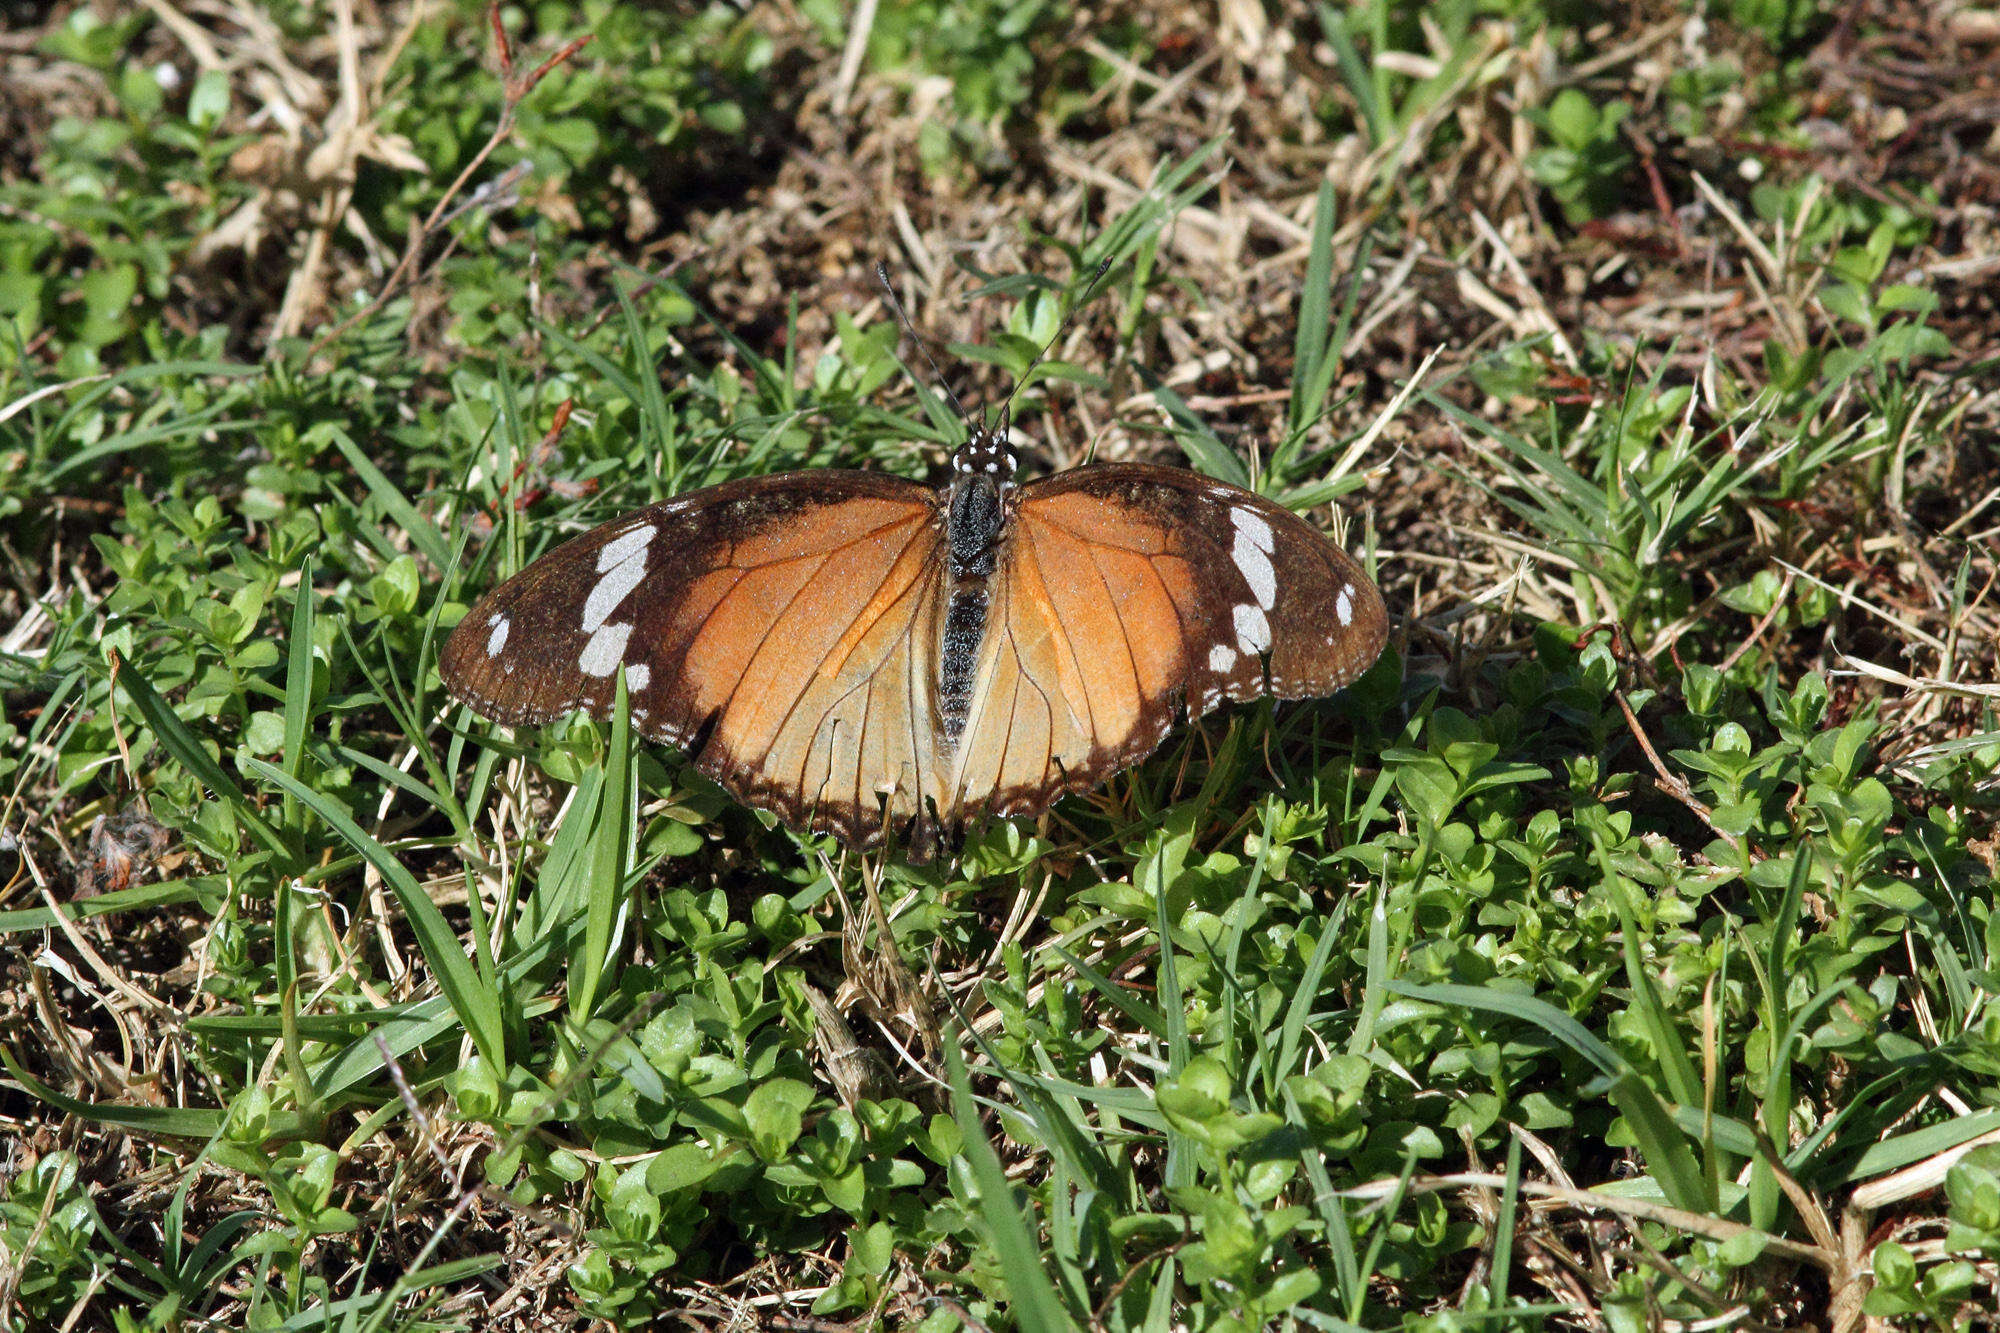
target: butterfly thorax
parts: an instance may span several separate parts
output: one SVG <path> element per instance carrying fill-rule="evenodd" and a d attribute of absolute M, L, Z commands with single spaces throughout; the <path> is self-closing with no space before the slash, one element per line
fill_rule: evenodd
<path fill-rule="evenodd" d="M 985 578 L 995 569 L 995 546 L 1003 520 L 1003 491 L 994 478 L 982 475 L 958 474 L 951 483 L 947 523 L 947 532 L 953 576 Z"/>
<path fill-rule="evenodd" d="M 1007 426 L 991 430 L 973 425 L 965 442 L 953 455 L 949 494 L 949 538 L 955 565 L 976 561 L 982 552 L 989 551 L 1000 527 L 1004 499 L 1014 488 L 1018 461 L 1009 441 Z"/>
<path fill-rule="evenodd" d="M 950 552 L 951 591 L 940 645 L 939 710 L 944 740 L 953 749 L 962 735 L 971 702 L 975 671 L 990 602 L 988 582 L 996 567 L 1000 538 L 1017 463 L 1004 426 L 992 432 L 976 425 L 954 456 L 947 500 L 947 542 Z"/>

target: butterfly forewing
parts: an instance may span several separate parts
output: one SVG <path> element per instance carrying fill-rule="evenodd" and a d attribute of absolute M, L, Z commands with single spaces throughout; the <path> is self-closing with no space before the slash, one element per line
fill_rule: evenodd
<path fill-rule="evenodd" d="M 951 783 L 956 812 L 1036 813 L 1065 792 L 1085 789 L 1155 749 L 1183 710 L 1196 717 L 1226 700 L 1327 695 L 1353 679 L 1380 655 L 1388 624 L 1379 595 L 1357 562 L 1283 507 L 1246 491 L 1181 470 L 1136 463 L 1076 468 L 1022 488 L 999 563 L 992 617 L 983 650 L 974 703 Z"/>
<path fill-rule="evenodd" d="M 883 820 L 920 817 L 941 792 L 931 688 L 926 673 L 937 631 L 941 521 L 931 490 L 913 482 L 871 473 L 816 470 L 731 483 L 642 509 L 589 532 L 534 563 L 480 601 L 451 635 L 440 661 L 451 692 L 488 717 L 514 724 L 546 722 L 577 709 L 603 716 L 614 697 L 614 672 L 624 668 L 634 725 L 649 738 L 690 749 L 697 766 L 746 801 L 774 810 L 794 826 L 832 829 L 857 842 L 875 837 Z"/>

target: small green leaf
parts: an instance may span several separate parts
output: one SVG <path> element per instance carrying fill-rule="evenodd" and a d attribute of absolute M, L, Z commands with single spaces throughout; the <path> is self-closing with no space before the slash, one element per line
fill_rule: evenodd
<path fill-rule="evenodd" d="M 632 1169 L 620 1172 L 605 1202 L 605 1218 L 620 1239 L 629 1242 L 649 1242 L 658 1231 L 662 1213 L 660 1198 L 649 1187 L 646 1170 Z"/>
<path fill-rule="evenodd" d="M 866 1206 L 866 1175 L 863 1166 L 856 1164 L 845 1171 L 820 1177 L 821 1189 L 829 1203 L 852 1215 L 861 1216 Z"/>
<path fill-rule="evenodd" d="M 886 1222 L 878 1222 L 870 1226 L 851 1233 L 849 1239 L 852 1265 L 867 1273 L 878 1276 L 886 1272 L 894 1258 L 895 1236 L 893 1228 Z"/>
<path fill-rule="evenodd" d="M 205 70 L 198 78 L 190 94 L 187 120 L 197 128 L 206 131 L 213 130 L 226 119 L 230 105 L 230 80 L 228 71 L 221 69 Z"/>
<path fill-rule="evenodd" d="M 1881 1243 L 1873 1252 L 1872 1266 L 1877 1282 L 1891 1290 L 1906 1290 L 1914 1287 L 1916 1274 L 1915 1264 L 1907 1249 L 1894 1241 Z"/>
<path fill-rule="evenodd" d="M 789 1078 L 773 1078 L 751 1090 L 743 1108 L 752 1147 L 765 1162 L 777 1162 L 787 1154 L 801 1133 L 804 1112 L 813 1100 L 813 1090 L 805 1084 Z"/>
<path fill-rule="evenodd" d="M 1732 1268 L 1746 1268 L 1758 1260 L 1768 1247 L 1771 1238 L 1768 1234 L 1758 1231 L 1744 1231 L 1731 1236 L 1717 1247 L 1717 1258 L 1725 1265 Z"/>
<path fill-rule="evenodd" d="M 389 616 L 407 616 L 415 610 L 421 586 L 420 576 L 414 559 L 405 553 L 392 561 L 368 585 L 369 596 L 382 615 Z"/>
<path fill-rule="evenodd" d="M 269 710 L 262 710 L 252 714 L 245 729 L 245 747 L 248 752 L 259 756 L 281 754 L 285 745 L 285 714 Z"/>

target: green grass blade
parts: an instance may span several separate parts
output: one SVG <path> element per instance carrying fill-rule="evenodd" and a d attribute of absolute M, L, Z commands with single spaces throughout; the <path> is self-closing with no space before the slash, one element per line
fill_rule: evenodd
<path fill-rule="evenodd" d="M 1389 988 L 1417 1000 L 1502 1014 L 1536 1026 L 1594 1064 L 1605 1077 L 1606 1094 L 1632 1130 L 1649 1171 L 1673 1206 L 1696 1212 L 1714 1211 L 1704 1176 L 1690 1146 L 1690 1138 L 1677 1123 L 1671 1110 L 1634 1067 L 1565 1012 L 1542 1000 L 1513 992 L 1453 984 L 1415 985 L 1391 981 Z"/>
<path fill-rule="evenodd" d="M 1013 1187 L 983 1130 L 965 1066 L 955 1041 L 945 1041 L 946 1072 L 951 1091 L 953 1112 L 961 1135 L 961 1150 L 980 1192 L 979 1212 L 991 1235 L 1019 1327 L 1056 1332 L 1077 1327 L 1043 1266 L 1040 1244 L 1030 1218 L 1015 1204 Z"/>
<path fill-rule="evenodd" d="M 408 536 L 422 554 L 438 568 L 449 568 L 451 556 L 449 543 L 433 521 L 419 512 L 388 477 L 373 463 L 350 436 L 337 426 L 328 426 L 327 436 L 362 480 L 381 509 Z"/>
<path fill-rule="evenodd" d="M 1664 1001 L 1646 968 L 1639 946 L 1644 937 L 1625 879 L 1617 872 L 1602 838 L 1595 840 L 1602 886 L 1609 892 L 1620 919 L 1624 965 L 1632 1007 L 1652 1048 L 1669 1097 L 1686 1106 L 1704 1105 L 1701 1081 L 1677 1031 L 1668 1016 Z"/>
<path fill-rule="evenodd" d="M 1219 135 L 1207 141 L 1184 160 L 1162 170 L 1138 201 L 1121 213 L 1097 238 L 1085 247 L 1078 269 L 1089 273 L 1108 258 L 1114 269 L 1156 238 L 1169 223 L 1194 200 L 1213 188 L 1209 179 L 1186 183 L 1226 143 L 1226 136 Z"/>
<path fill-rule="evenodd" d="M 1323 36 L 1334 53 L 1343 84 L 1354 98 L 1371 147 L 1379 147 L 1387 141 L 1389 132 L 1386 115 L 1374 73 L 1356 48 L 1347 31 L 1341 10 L 1330 4 L 1322 3 L 1315 6 Z"/>
<path fill-rule="evenodd" d="M 1960 1116 L 1873 1144 L 1856 1157 L 1843 1174 L 1841 1183 L 1857 1183 L 1867 1181 L 1935 1156 L 2000 1128 L 2000 1109 L 1987 1109 Z"/>
<path fill-rule="evenodd" d="M 462 812 L 456 811 L 456 802 L 437 789 L 401 769 L 374 756 L 345 745 L 336 745 L 331 748 L 340 758 L 368 772 L 386 784 L 398 788 L 422 804 L 453 814 L 455 824 L 463 824 Z"/>
<path fill-rule="evenodd" d="M 195 1109 L 179 1107 L 89 1103 L 69 1096 L 37 1079 L 18 1062 L 10 1048 L 0 1044 L 0 1063 L 26 1093 L 88 1124 L 142 1134 L 201 1140 L 214 1137 L 222 1128 L 227 1113 L 219 1109 Z M 304 1121 L 294 1112 L 274 1109 L 269 1120 L 273 1138 L 298 1134 Z"/>
<path fill-rule="evenodd" d="M 1083 959 L 1058 945 L 1050 945 L 1051 950 L 1059 957 L 1084 981 L 1104 999 L 1122 1012 L 1134 1023 L 1150 1032 L 1155 1038 L 1164 1040 L 1167 1036 L 1167 1025 L 1163 1016 L 1150 1010 L 1130 993 Z"/>
<path fill-rule="evenodd" d="M 1316 201 L 1313 226 L 1295 336 L 1295 356 L 1287 415 L 1287 436 L 1282 451 L 1288 457 L 1302 445 L 1306 431 L 1320 415 L 1340 365 L 1346 313 L 1351 311 L 1355 290 L 1351 290 L 1340 330 L 1334 330 L 1332 315 L 1333 265 L 1332 239 L 1339 209 L 1332 181 L 1322 179 Z M 1357 282 L 1367 262 L 1366 239 L 1356 261 Z M 1279 470 L 1279 461 L 1274 459 L 1274 470 Z"/>
<path fill-rule="evenodd" d="M 395 893 L 426 960 L 457 1017 L 465 1026 L 482 1056 L 496 1068 L 506 1068 L 504 1029 L 499 995 L 479 975 L 444 916 L 406 868 L 389 850 L 363 830 L 340 805 L 263 760 L 244 758 L 245 768 L 281 790 L 292 794 L 380 872 Z"/>
<path fill-rule="evenodd" d="M 87 898 L 58 903 L 56 909 L 45 906 L 0 911 L 0 937 L 31 931 L 55 929 L 58 909 L 65 920 L 78 921 L 109 914 L 153 910 L 196 903 L 205 911 L 212 911 L 218 895 L 214 889 L 189 880 L 181 879 L 134 885 Z"/>
<path fill-rule="evenodd" d="M 545 856 L 533 890 L 524 903 L 514 930 L 517 944 L 563 930 L 583 908 L 594 867 L 591 834 L 600 821 L 598 813 L 605 776 L 602 769 L 593 765 L 579 776 Z"/>
<path fill-rule="evenodd" d="M 312 714 L 313 690 L 313 636 L 315 608 L 313 586 L 314 565 L 309 557 L 300 568 L 288 646 L 289 650 L 285 688 L 283 768 L 294 779 L 300 778 L 304 760 L 306 740 Z M 287 794 L 283 806 L 283 823 L 287 829 L 296 829 L 296 801 Z"/>
<path fill-rule="evenodd" d="M 640 409 L 642 426 L 641 438 L 650 445 L 650 456 L 657 459 L 668 490 L 675 490 L 680 484 L 681 465 L 677 422 L 667 403 L 658 372 L 650 363 L 650 345 L 646 323 L 637 310 L 628 284 L 621 282 L 613 284 L 634 362 L 633 375 L 640 392 L 637 402 Z"/>
<path fill-rule="evenodd" d="M 624 897 L 635 777 L 631 741 L 628 692 L 623 670 L 616 673 L 610 744 L 590 839 L 592 871 L 585 895 L 585 926 L 583 947 L 572 957 L 569 988 L 573 1020 L 580 1024 L 592 1017 L 597 988 L 607 966 L 617 914 Z"/>
<path fill-rule="evenodd" d="M 1155 926 L 1159 939 L 1158 1001 L 1167 1029 L 1167 1078 L 1178 1078 L 1193 1056 L 1168 904 L 1169 888 L 1181 871 L 1187 842 L 1171 836 L 1162 840 L 1151 855 L 1150 876 L 1154 890 Z M 1197 1148 L 1186 1135 L 1169 1125 L 1166 1132 L 1167 1150 L 1165 1181 L 1170 1188 L 1194 1183 Z"/>
<path fill-rule="evenodd" d="M 1143 367 L 1138 374 L 1174 424 L 1174 436 L 1196 470 L 1214 478 L 1248 489 L 1254 480 L 1247 466 L 1214 432 L 1210 427 L 1190 410 L 1181 397 Z"/>
<path fill-rule="evenodd" d="M 330 1101 L 381 1080 L 386 1067 L 377 1035 L 396 1058 L 444 1039 L 458 1040 L 452 1035 L 464 1028 L 446 996 L 436 996 L 424 1001 L 369 1015 L 370 1027 L 313 1068 L 315 1083 L 323 1099 Z M 557 951 L 562 939 L 552 937 L 513 956 L 501 972 L 510 985 L 540 969 Z M 550 995 L 538 995 L 522 1005 L 522 1019 L 533 1019 L 556 1011 L 561 1001 Z M 312 1018 L 301 1019 L 301 1030 L 309 1034 L 315 1030 Z M 353 1026 L 350 1016 L 341 1015 L 341 1026 L 344 1031 Z"/>
<path fill-rule="evenodd" d="M 170 756 L 228 806 L 235 816 L 265 848 L 289 864 L 293 856 L 284 838 L 245 797 L 238 784 L 231 780 L 174 712 L 157 693 L 135 665 L 114 657 L 117 682 L 152 734 Z"/>
<path fill-rule="evenodd" d="M 1299 979 L 1298 986 L 1287 1007 L 1281 1030 L 1274 1071 L 1276 1081 L 1288 1077 L 1298 1063 L 1306 1023 L 1319 993 L 1320 982 L 1331 960 L 1349 904 L 1343 900 L 1330 918 L 1320 923 L 1320 937 Z"/>
<path fill-rule="evenodd" d="M 1333 1261 L 1333 1275 L 1338 1297 L 1350 1308 L 1356 1308 L 1357 1296 L 1365 1292 L 1359 1259 L 1354 1249 L 1345 1203 L 1334 1187 L 1322 1153 L 1314 1144 L 1302 1110 L 1290 1089 L 1280 1088 L 1286 1123 L 1301 1134 L 1300 1163 L 1311 1189 L 1313 1207 L 1319 1216 Z"/>
<path fill-rule="evenodd" d="M 62 477 L 85 469 L 101 460 L 118 454 L 132 452 L 174 440 L 195 437 L 213 437 L 228 433 L 241 433 L 252 430 L 253 422 L 219 420 L 230 404 L 218 404 L 209 409 L 178 420 L 170 424 L 126 431 L 74 451 L 49 468 L 44 477 L 45 483 L 52 483 Z"/>
<path fill-rule="evenodd" d="M 1794 930 L 1803 904 L 1810 871 L 1810 845 L 1802 845 L 1794 855 L 1786 889 L 1779 899 L 1768 930 L 1767 948 L 1756 969 L 1762 992 L 1758 1009 L 1765 1035 L 1781 1043 L 1772 1050 L 1759 1110 L 1760 1124 L 1765 1139 L 1775 1145 L 1790 1145 L 1791 1138 L 1787 1127 L 1791 1112 L 1791 1065 L 1788 1047 L 1791 1039 L 1776 1036 L 1797 1028 L 1796 1022 L 1788 1023 L 1787 996 L 1791 982 L 1790 962 Z M 1784 1192 L 1766 1155 L 1759 1153 L 1752 1163 L 1748 1192 L 1752 1224 L 1767 1229 L 1774 1225 L 1785 1204 Z"/>
<path fill-rule="evenodd" d="M 1512 1258 L 1512 1246 L 1517 1225 L 1521 1171 L 1521 1140 L 1517 1134 L 1509 1134 L 1505 1174 L 1506 1182 L 1493 1231 L 1492 1267 L 1489 1277 L 1490 1308 L 1496 1311 L 1505 1309 Z"/>

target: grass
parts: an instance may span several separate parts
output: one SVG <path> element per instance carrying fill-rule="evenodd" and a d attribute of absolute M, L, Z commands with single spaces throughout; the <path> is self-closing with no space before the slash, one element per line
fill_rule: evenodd
<path fill-rule="evenodd" d="M 265 27 L 175 28 L 143 8 L 49 18 L 0 168 L 0 1002 L 11 1020 L 0 1046 L 0 1324 L 27 1328 L 872 1327 L 951 1329 L 1968 1328 L 2000 1298 L 2000 1056 L 1991 907 L 1997 774 L 1993 320 L 1960 272 L 1982 272 L 1977 154 L 1946 169 L 1882 127 L 1908 74 L 1882 52 L 1960 49 L 1943 16 L 1745 3 L 1716 7 L 1705 44 L 1536 3 L 1319 6 L 1220 29 L 1200 12 L 885 0 L 871 28 L 851 9 L 526 12 L 447 6 L 404 36 L 399 5 L 334 30 L 317 7 L 265 6 Z M 1097 456 L 1170 458 L 1347 522 L 1400 622 L 1385 661 L 1335 700 L 1218 713 L 1046 821 L 979 829 L 956 862 L 918 866 L 791 835 L 612 720 L 508 733 L 449 703 L 435 676 L 439 641 L 482 590 L 577 530 L 673 492 L 803 465 L 933 470 L 956 428 L 871 283 L 881 258 L 967 401 L 997 403 L 1104 261 L 1106 275 L 1015 406 L 1044 468 Z M 342 169 L 321 173 L 255 109 L 277 97 L 348 128 Z M 1846 43 L 1851 124 L 1815 123 L 1822 43 Z M 243 59 L 192 59 L 190 31 Z"/>

